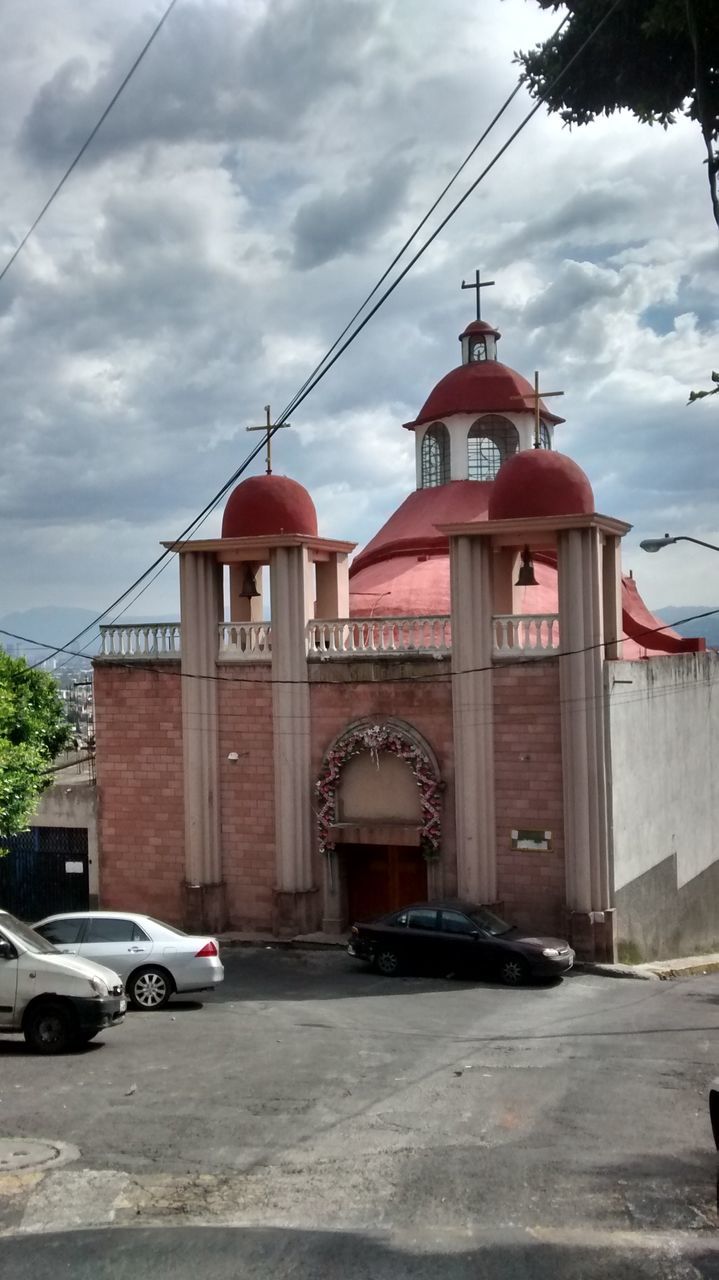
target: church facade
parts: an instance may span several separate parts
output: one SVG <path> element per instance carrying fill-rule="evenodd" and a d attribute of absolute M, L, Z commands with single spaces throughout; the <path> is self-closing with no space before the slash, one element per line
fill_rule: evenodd
<path fill-rule="evenodd" d="M 436 385 L 409 429 L 416 440 L 416 488 L 358 556 L 352 542 L 321 538 L 312 497 L 295 481 L 273 473 L 243 480 L 227 499 L 221 538 L 185 542 L 179 548 L 181 618 L 175 625 L 105 627 L 95 675 L 101 906 L 140 910 L 186 926 L 338 934 L 355 919 L 434 896 L 457 896 L 491 905 L 520 926 L 568 936 L 581 955 L 600 959 L 677 954 L 717 942 L 719 924 L 719 856 L 713 842 L 711 754 L 719 731 L 709 692 L 718 657 L 654 619 L 621 566 L 621 541 L 630 525 L 597 512 L 589 478 L 554 446 L 561 420 L 526 379 L 497 359 L 498 330 L 478 318 L 460 334 L 461 363 Z"/>

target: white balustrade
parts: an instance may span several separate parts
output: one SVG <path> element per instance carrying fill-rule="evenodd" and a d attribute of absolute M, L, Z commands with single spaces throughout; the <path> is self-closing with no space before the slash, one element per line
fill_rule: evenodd
<path fill-rule="evenodd" d="M 410 656 L 422 655 L 441 656 L 451 653 L 451 624 L 448 614 L 414 617 L 336 619 L 330 620 L 319 619 L 308 622 L 306 632 L 308 657 L 326 660 L 364 656 L 383 656 L 387 655 Z"/>
<path fill-rule="evenodd" d="M 145 660 L 176 659 L 180 657 L 180 623 L 141 623 L 139 624 L 116 624 L 100 626 L 100 656 L 106 658 Z"/>
<path fill-rule="evenodd" d="M 492 621 L 493 633 L 493 658 L 542 658 L 557 652 L 559 648 L 559 618 L 557 614 L 531 615 L 495 615 Z"/>
<path fill-rule="evenodd" d="M 227 622 L 219 624 L 219 652 L 218 657 L 220 661 L 244 661 L 248 662 L 267 661 L 271 660 L 271 626 L 269 622 Z"/>

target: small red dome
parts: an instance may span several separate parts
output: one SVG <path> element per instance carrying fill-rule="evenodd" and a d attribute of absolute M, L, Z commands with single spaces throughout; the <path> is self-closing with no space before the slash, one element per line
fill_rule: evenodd
<path fill-rule="evenodd" d="M 595 511 L 594 495 L 587 476 L 574 460 L 558 452 L 540 449 L 531 449 L 514 454 L 501 465 L 493 485 L 489 500 L 488 516 L 490 520 L 591 514 Z"/>
<path fill-rule="evenodd" d="M 486 321 L 476 320 L 467 325 L 460 337 L 469 336 L 475 334 L 489 334 L 494 335 L 498 340 L 502 334 L 492 325 Z"/>
<path fill-rule="evenodd" d="M 312 498 L 303 486 L 289 477 L 272 474 L 251 477 L 243 481 L 232 491 L 225 507 L 222 526 L 222 537 L 255 537 L 290 534 L 312 537 L 318 536 L 317 515 Z"/>

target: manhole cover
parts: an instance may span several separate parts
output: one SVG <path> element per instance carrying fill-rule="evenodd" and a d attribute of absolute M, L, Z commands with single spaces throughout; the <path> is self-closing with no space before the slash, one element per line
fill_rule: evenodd
<path fill-rule="evenodd" d="M 38 1169 L 63 1164 L 79 1158 L 79 1149 L 69 1144 L 37 1139 L 0 1138 L 0 1173 L 23 1170 Z"/>

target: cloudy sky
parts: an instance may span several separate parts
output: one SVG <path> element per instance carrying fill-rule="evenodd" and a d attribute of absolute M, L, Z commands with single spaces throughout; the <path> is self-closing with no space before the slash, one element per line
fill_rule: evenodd
<path fill-rule="evenodd" d="M 290 400 L 517 80 L 513 51 L 546 37 L 558 21 L 526 0 L 320 0 L 180 0 L 132 81 L 43 223 L 0 285 L 0 411 L 2 423 L 0 613 L 51 603 L 103 608 L 156 557 L 159 540 L 178 534 L 257 441 L 244 428 Z M 364 543 L 413 486 L 412 439 L 399 425 L 415 415 L 435 381 L 459 361 L 458 332 L 472 316 L 472 298 L 458 286 L 478 265 L 498 282 L 483 310 L 502 329 L 501 359 L 528 375 L 539 366 L 546 384 L 565 391 L 556 443 L 589 471 L 600 509 L 634 523 L 624 553 L 651 604 L 719 603 L 718 564 L 709 553 L 685 543 L 651 558 L 637 549 L 640 537 L 682 532 L 718 542 L 719 397 L 686 407 L 688 390 L 705 385 L 718 362 L 719 241 L 710 211 L 699 131 L 684 120 L 665 133 L 620 116 L 571 133 L 541 111 L 276 441 L 276 468 L 305 482 L 317 502 L 322 532 Z M 111 96 L 164 8 L 165 0 L 4 0 L 0 98 L 0 262 L 6 260 Z M 174 563 L 129 612 L 171 614 L 177 607 Z M 504 122 L 467 171 L 471 180 L 530 105 L 522 90 Z M 207 535 L 219 530 L 219 512 L 203 526 Z"/>

